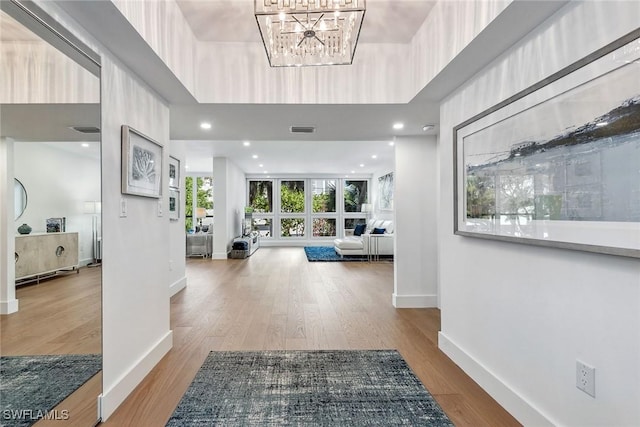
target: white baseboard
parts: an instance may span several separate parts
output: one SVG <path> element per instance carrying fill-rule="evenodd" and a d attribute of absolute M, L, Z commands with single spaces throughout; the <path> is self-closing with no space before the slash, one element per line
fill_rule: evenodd
<path fill-rule="evenodd" d="M 513 416 L 521 423 L 526 426 L 530 425 L 539 427 L 546 426 L 553 426 L 558 425 L 553 422 L 540 411 L 530 404 L 503 381 L 446 336 L 443 332 L 439 332 L 438 339 L 438 346 L 443 352 Z"/>
<path fill-rule="evenodd" d="M 221 260 L 225 259 L 224 260 L 228 259 L 228 253 L 226 252 L 222 253 L 213 253 L 212 255 L 212 259 Z"/>
<path fill-rule="evenodd" d="M 437 295 L 397 295 L 395 292 L 392 296 L 392 303 L 395 308 L 431 308 L 438 307 L 438 299 Z"/>
<path fill-rule="evenodd" d="M 78 263 L 79 267 L 85 267 L 90 264 L 94 262 L 93 258 L 88 258 L 84 259 L 80 259 Z"/>
<path fill-rule="evenodd" d="M 5 301 L 0 301 L 0 314 L 11 314 L 17 312 L 19 308 L 19 303 L 17 299 L 11 299 L 13 300 Z"/>
<path fill-rule="evenodd" d="M 187 279 L 186 276 L 171 284 L 169 289 L 170 291 L 170 297 L 174 296 L 176 294 L 186 287 L 187 283 Z"/>
<path fill-rule="evenodd" d="M 140 359 L 131 367 L 128 372 L 124 373 L 115 385 L 110 390 L 104 390 L 100 398 L 99 406 L 101 409 L 100 417 L 103 422 L 108 419 L 118 407 L 144 378 L 156 365 L 172 347 L 172 331 L 168 331 L 166 335 L 161 339 Z"/>

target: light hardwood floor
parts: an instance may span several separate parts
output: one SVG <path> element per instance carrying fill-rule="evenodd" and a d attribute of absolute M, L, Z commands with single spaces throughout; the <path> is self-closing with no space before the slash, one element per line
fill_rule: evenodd
<path fill-rule="evenodd" d="M 174 345 L 172 349 L 107 421 L 101 424 L 107 427 L 115 426 L 158 427 L 165 425 L 208 353 L 217 350 L 313 349 L 398 349 L 416 374 L 457 426 L 518 426 L 518 422 L 512 417 L 437 348 L 437 334 L 440 327 L 440 312 L 436 309 L 394 309 L 391 304 L 393 288 L 393 265 L 389 263 L 307 263 L 303 248 L 261 248 L 248 259 L 218 261 L 190 259 L 187 265 L 188 287 L 171 299 L 171 328 L 174 334 Z"/>
<path fill-rule="evenodd" d="M 102 347 L 101 324 L 101 293 L 100 268 L 82 268 L 79 274 L 73 273 L 46 280 L 40 283 L 21 286 L 16 289 L 16 297 L 19 302 L 19 311 L 10 315 L 0 315 L 0 352 L 3 356 L 16 355 L 61 354 L 92 354 L 101 353 Z"/>
<path fill-rule="evenodd" d="M 82 268 L 78 274 L 73 273 L 45 280 L 38 284 L 33 284 L 17 287 L 16 297 L 19 301 L 19 312 L 0 316 L 0 354 L 4 356 L 58 354 L 99 354 L 102 350 L 101 317 L 101 289 L 100 268 Z M 65 420 L 42 420 L 35 423 L 37 427 L 55 426 L 59 425 L 85 427 L 95 425 L 97 418 L 97 397 L 102 391 L 102 375 L 98 373 L 56 407 L 57 414 L 61 414 L 65 411 L 69 418 Z"/>

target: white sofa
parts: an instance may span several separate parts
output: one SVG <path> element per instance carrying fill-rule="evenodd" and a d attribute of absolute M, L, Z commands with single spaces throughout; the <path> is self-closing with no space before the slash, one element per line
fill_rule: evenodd
<path fill-rule="evenodd" d="M 385 256 L 394 255 L 394 226 L 393 221 L 387 220 L 382 220 L 372 219 L 368 221 L 365 233 L 360 236 L 349 235 L 342 238 L 336 238 L 334 241 L 334 249 L 340 256 L 359 255 L 370 255 L 374 254 Z M 385 229 L 385 232 L 377 237 L 371 234 L 374 228 Z M 374 243 L 373 239 L 377 239 Z"/>

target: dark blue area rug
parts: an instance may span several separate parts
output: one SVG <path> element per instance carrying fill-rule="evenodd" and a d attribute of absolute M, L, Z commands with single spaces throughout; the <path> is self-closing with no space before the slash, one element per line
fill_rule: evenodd
<path fill-rule="evenodd" d="M 368 257 L 364 256 L 354 255 L 341 257 L 340 255 L 336 253 L 333 246 L 328 247 L 320 246 L 304 246 L 305 253 L 309 262 L 336 262 L 359 261 L 366 261 Z"/>
<path fill-rule="evenodd" d="M 21 356 L 0 356 L 0 426 L 29 426 L 41 419 L 47 417 L 49 412 L 82 385 L 102 369 L 102 357 L 98 354 L 89 354 L 85 355 L 43 355 Z M 54 416 L 63 417 L 64 413 L 53 413 Z"/>
<path fill-rule="evenodd" d="M 211 352 L 200 369 L 166 426 L 410 426 L 454 426 L 411 370 L 398 352 L 393 350 L 375 350 L 371 351 L 274 351 L 252 352 Z"/>

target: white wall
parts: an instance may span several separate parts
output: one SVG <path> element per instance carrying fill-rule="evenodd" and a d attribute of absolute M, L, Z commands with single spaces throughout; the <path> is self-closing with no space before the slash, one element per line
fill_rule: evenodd
<path fill-rule="evenodd" d="M 406 78 L 410 51 L 410 44 L 370 44 L 362 43 L 358 45 L 353 64 L 349 66 L 325 67 L 290 67 L 270 68 L 263 43 L 241 43 L 199 42 L 197 52 L 197 99 L 203 103 L 381 103 L 408 102 L 414 94 L 409 91 L 410 79 Z"/>
<path fill-rule="evenodd" d="M 171 234 L 168 216 L 168 175 L 163 173 L 162 217 L 158 215 L 158 200 L 121 194 L 121 126 L 126 124 L 149 136 L 164 146 L 163 165 L 169 160 L 169 109 L 165 102 L 139 77 L 122 65 L 115 55 L 101 46 L 76 22 L 52 2 L 42 1 L 37 4 L 57 19 L 68 29 L 99 53 L 102 60 L 101 85 L 102 177 L 103 264 L 102 268 L 103 320 L 103 391 L 101 400 L 102 418 L 107 419 L 172 346 L 172 334 L 169 328 L 169 307 L 170 277 L 169 270 Z M 126 202 L 126 217 L 120 217 L 122 200 Z M 178 265 L 174 264 L 175 276 L 185 275 L 178 271 Z"/>
<path fill-rule="evenodd" d="M 139 33 L 158 56 L 169 68 L 191 94 L 195 93 L 195 52 L 197 42 L 189 25 L 184 17 L 180 8 L 174 0 L 138 1 L 140 0 L 113 0 L 114 4 Z"/>
<path fill-rule="evenodd" d="M 227 234 L 228 232 L 228 250 L 231 251 L 232 242 L 233 238 L 238 237 L 241 233 L 242 222 L 244 217 L 244 209 L 247 204 L 246 175 L 235 163 L 229 161 L 227 173 L 227 215 L 229 216 Z"/>
<path fill-rule="evenodd" d="M 99 83 L 97 78 L 71 59 L 44 41 L 28 41 L 10 42 L 3 39 L 0 45 L 0 103 L 26 104 L 31 103 L 53 104 L 58 103 L 86 103 L 95 104 L 99 102 Z"/>
<path fill-rule="evenodd" d="M 0 204 L 0 314 L 9 314 L 18 311 L 18 301 L 15 297 L 15 262 L 14 258 L 15 248 L 15 239 L 12 237 L 16 234 L 13 229 L 15 212 L 14 211 L 14 169 L 13 165 L 14 149 L 14 142 L 11 138 L 0 137 L 0 173 L 0 200 L 2 200 L 2 204 Z"/>
<path fill-rule="evenodd" d="M 398 308 L 419 307 L 437 307 L 437 255 L 436 246 L 437 230 L 436 226 L 437 208 L 437 148 L 435 136 L 421 136 L 419 137 L 397 137 L 395 141 L 395 172 L 394 176 L 395 186 L 394 200 L 395 206 L 395 234 L 394 279 L 395 285 L 393 297 L 393 305 Z"/>
<path fill-rule="evenodd" d="M 640 426 L 640 264 L 640 260 L 571 251 L 489 241 L 453 235 L 452 130 L 454 126 L 636 28 L 640 20 L 640 2 L 587 2 L 570 3 L 448 98 L 441 106 L 441 129 L 439 153 L 441 192 L 439 215 L 439 264 L 442 317 L 441 348 L 522 423 L 528 425 L 600 426 Z M 575 387 L 576 358 L 596 368 L 596 398 L 589 397 Z"/>
<path fill-rule="evenodd" d="M 240 236 L 241 228 L 241 220 L 244 216 L 244 208 L 246 204 L 246 180 L 244 172 L 228 158 L 220 157 L 213 157 L 214 226 L 213 231 L 213 259 L 226 259 L 231 248 L 233 238 Z"/>
<path fill-rule="evenodd" d="M 167 164 L 169 143 L 169 109 L 157 95 L 110 57 L 104 55 L 102 67 L 102 132 L 103 234 L 103 397 L 102 401 L 103 419 L 108 417 L 171 347 L 172 337 L 169 327 L 169 252 L 170 241 L 168 213 L 167 176 L 163 169 L 162 217 L 158 215 L 158 199 L 121 195 L 121 126 L 127 124 L 165 146 L 162 163 Z M 120 217 L 122 202 L 126 203 L 126 217 Z"/>
<path fill-rule="evenodd" d="M 412 39 L 410 56 L 411 62 L 411 90 L 413 94 L 419 92 L 433 79 L 484 29 L 510 4 L 513 0 L 484 0 L 482 1 L 438 1 L 417 33 Z"/>
<path fill-rule="evenodd" d="M 178 220 L 169 222 L 169 278 L 170 296 L 172 296 L 184 288 L 187 284 L 186 272 L 185 213 L 185 178 L 186 174 L 185 168 L 186 162 L 185 158 L 186 152 L 185 144 L 171 142 L 169 149 L 170 155 L 180 160 L 180 181 L 178 187 L 180 190 L 180 207 L 179 205 L 180 216 Z"/>
<path fill-rule="evenodd" d="M 66 232 L 79 232 L 79 260 L 81 265 L 85 265 L 92 261 L 93 252 L 92 225 L 92 215 L 84 212 L 84 201 L 100 201 L 100 162 L 98 158 L 78 155 L 56 146 L 67 144 L 81 144 L 77 142 L 69 142 L 47 143 L 14 141 L 14 174 L 23 184 L 27 193 L 27 207 L 24 213 L 13 225 L 14 235 L 19 226 L 24 223 L 31 225 L 33 233 L 46 232 L 46 219 L 54 217 L 66 218 Z M 86 150 L 98 151 L 98 148 L 87 148 Z"/>

